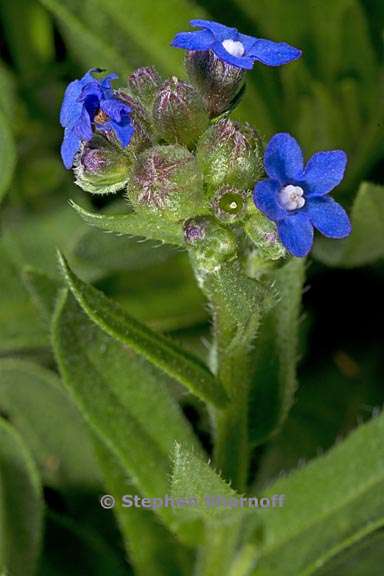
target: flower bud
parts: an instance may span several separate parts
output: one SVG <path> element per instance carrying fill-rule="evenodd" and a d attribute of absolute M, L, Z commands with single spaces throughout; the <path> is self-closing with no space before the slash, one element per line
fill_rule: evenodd
<path fill-rule="evenodd" d="M 206 129 L 209 123 L 209 119 L 202 100 L 199 94 L 195 88 L 186 82 L 180 81 L 174 76 L 171 79 L 164 82 L 157 93 L 154 103 L 153 112 L 154 126 L 161 138 L 170 143 L 178 142 L 189 147 L 195 143 L 199 137 Z"/>
<path fill-rule="evenodd" d="M 222 119 L 207 130 L 200 140 L 197 147 L 197 159 L 207 184 L 210 195 L 219 188 L 225 185 L 233 186 L 239 189 L 251 188 L 263 173 L 263 156 L 262 143 L 257 131 L 248 124 L 243 124 L 227 119 Z"/>
<path fill-rule="evenodd" d="M 75 183 L 84 190 L 96 194 L 101 194 L 114 193 L 121 189 L 126 185 L 131 167 L 130 159 L 119 149 L 114 146 L 105 138 L 101 136 L 95 136 L 89 142 L 82 144 L 79 152 L 75 158 L 74 167 Z"/>
<path fill-rule="evenodd" d="M 150 111 L 152 108 L 156 93 L 162 82 L 160 75 L 158 73 L 154 67 L 141 67 L 128 77 L 128 87 L 131 94 L 140 100 L 145 108 Z"/>
<path fill-rule="evenodd" d="M 246 214 L 247 202 L 247 192 L 243 190 L 239 190 L 230 186 L 225 186 L 216 193 L 212 200 L 212 209 L 217 219 L 224 223 L 230 224 L 242 221 Z"/>
<path fill-rule="evenodd" d="M 184 224 L 184 236 L 186 243 L 190 250 L 191 258 L 198 273 L 213 273 L 218 272 L 222 264 L 236 259 L 237 249 L 237 244 L 235 235 L 227 228 L 223 227 L 212 218 L 208 217 L 197 217 L 186 221 Z"/>
<path fill-rule="evenodd" d="M 196 86 L 203 98 L 206 107 L 211 118 L 216 117 L 225 112 L 233 108 L 239 100 L 244 85 L 245 71 L 220 60 L 212 50 L 207 51 L 190 51 L 186 52 L 185 65 L 189 77 L 192 83 Z"/>
<path fill-rule="evenodd" d="M 255 256 L 264 261 L 274 261 L 286 257 L 286 251 L 284 247 L 280 242 L 275 223 L 265 217 L 262 213 L 255 209 L 245 224 L 244 229 L 248 237 L 253 243 L 256 249 Z"/>
<path fill-rule="evenodd" d="M 158 145 L 142 153 L 138 158 L 128 182 L 127 191 L 128 197 L 136 211 L 162 217 L 170 221 L 178 221 L 192 216 L 200 212 L 204 203 L 203 182 L 194 157 L 187 149 L 177 145 Z"/>

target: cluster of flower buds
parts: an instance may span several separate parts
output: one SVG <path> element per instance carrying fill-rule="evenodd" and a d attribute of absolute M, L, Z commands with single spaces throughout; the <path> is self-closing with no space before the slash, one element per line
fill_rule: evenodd
<path fill-rule="evenodd" d="M 65 130 L 62 152 L 65 167 L 74 169 L 76 184 L 95 195 L 122 191 L 135 211 L 142 216 L 181 224 L 186 243 L 199 265 L 213 272 L 218 270 L 222 262 L 235 258 L 238 251 L 248 257 L 250 274 L 256 275 L 283 260 L 288 252 L 295 256 L 306 256 L 312 245 L 314 227 L 327 236 L 344 238 L 350 231 L 349 220 L 343 209 L 326 195 L 342 180 L 346 164 L 345 154 L 340 151 L 316 153 L 305 167 L 299 145 L 289 134 L 280 134 L 272 138 L 265 151 L 259 133 L 251 125 L 232 120 L 229 115 L 241 100 L 247 71 L 257 62 L 272 66 L 279 66 L 300 58 L 301 51 L 288 45 L 241 34 L 235 29 L 211 21 L 195 20 L 190 23 L 200 30 L 177 34 L 171 45 L 186 50 L 185 63 L 188 81 L 173 77 L 163 80 L 153 67 L 140 68 L 129 77 L 126 85 L 116 89 L 110 85 L 117 75 L 103 76 L 101 70 L 93 69 L 67 87 L 61 113 L 61 122 Z"/>

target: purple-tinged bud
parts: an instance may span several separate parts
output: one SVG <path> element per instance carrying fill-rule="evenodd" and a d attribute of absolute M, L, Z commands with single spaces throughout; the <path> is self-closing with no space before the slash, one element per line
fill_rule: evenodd
<path fill-rule="evenodd" d="M 140 101 L 129 94 L 126 89 L 122 88 L 115 92 L 116 97 L 128 104 L 132 110 L 131 115 L 132 124 L 135 130 L 133 136 L 127 149 L 127 152 L 136 155 L 153 144 L 153 139 L 150 114 L 146 110 Z"/>
<path fill-rule="evenodd" d="M 207 185 L 209 195 L 211 196 L 220 188 L 227 185 L 242 189 L 251 188 L 263 174 L 263 152 L 261 139 L 257 131 L 248 124 L 244 124 L 228 119 L 221 119 L 204 133 L 198 144 L 196 153 L 198 163 Z"/>
<path fill-rule="evenodd" d="M 231 224 L 242 221 L 246 215 L 247 207 L 247 191 L 243 190 L 240 190 L 230 186 L 225 186 L 217 192 L 213 198 L 211 203 L 213 211 L 217 219 L 226 224 Z"/>
<path fill-rule="evenodd" d="M 114 146 L 102 136 L 95 136 L 92 140 L 82 145 L 78 154 L 76 155 L 74 165 L 75 183 L 84 190 L 94 194 L 101 194 L 114 193 L 121 189 L 126 185 L 131 167 L 130 159 L 118 148 Z"/>
<path fill-rule="evenodd" d="M 164 82 L 157 93 L 154 103 L 153 110 L 154 127 L 160 137 L 169 143 L 179 143 L 191 147 L 208 127 L 209 121 L 208 115 L 205 109 L 203 101 L 196 89 L 191 85 L 183 81 L 179 81 L 175 76 Z"/>
<path fill-rule="evenodd" d="M 134 97 L 139 98 L 142 103 L 149 112 L 152 108 L 155 96 L 158 89 L 162 83 L 162 79 L 157 71 L 154 67 L 142 67 L 138 69 L 128 77 L 128 87 L 130 92 Z"/>
<path fill-rule="evenodd" d="M 229 262 L 235 259 L 237 254 L 237 244 L 235 235 L 229 229 L 222 226 L 211 217 L 202 216 L 187 220 L 184 224 L 184 237 L 190 253 L 193 264 L 198 275 L 208 273 L 217 273 L 224 262 Z"/>
<path fill-rule="evenodd" d="M 240 98 L 242 90 L 244 86 L 245 72 L 243 69 L 233 66 L 221 60 L 215 55 L 213 51 L 209 50 L 207 51 L 190 51 L 186 52 L 185 65 L 189 77 L 192 83 L 196 86 L 203 98 L 206 107 L 212 119 L 233 108 Z"/>
<path fill-rule="evenodd" d="M 250 202 L 250 216 L 245 224 L 244 229 L 253 246 L 248 257 L 248 272 L 252 277 L 256 277 L 267 271 L 268 271 L 283 263 L 287 254 L 285 248 L 280 242 L 275 223 L 266 218 L 259 210 L 253 208 Z"/>
<path fill-rule="evenodd" d="M 205 198 L 204 198 L 202 178 L 194 157 L 186 148 L 178 145 L 158 145 L 142 153 L 138 158 L 127 185 L 127 195 L 135 210 L 146 215 L 160 216 L 170 221 L 178 221 L 192 216 L 204 210 Z"/>

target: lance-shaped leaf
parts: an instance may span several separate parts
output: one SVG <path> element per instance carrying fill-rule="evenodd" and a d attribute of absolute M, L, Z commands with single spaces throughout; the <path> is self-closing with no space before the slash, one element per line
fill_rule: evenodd
<path fill-rule="evenodd" d="M 78 212 L 85 222 L 103 230 L 119 234 L 124 234 L 146 238 L 180 246 L 184 246 L 182 228 L 180 224 L 167 222 L 160 218 L 151 218 L 148 216 L 144 217 L 133 212 L 109 215 L 96 213 L 86 210 L 78 205 L 73 200 L 71 203 L 72 207 Z"/>
<path fill-rule="evenodd" d="M 263 512 L 264 528 L 264 541 L 258 552 L 257 569 L 253 572 L 253 576 L 308 576 L 313 574 L 335 555 L 382 527 L 384 523 L 384 502 L 382 497 L 384 486 L 384 416 L 382 415 L 356 429 L 345 441 L 340 443 L 325 455 L 311 462 L 308 466 L 293 473 L 268 487 L 264 496 L 285 495 L 285 505 Z"/>
<path fill-rule="evenodd" d="M 53 322 L 53 346 L 64 383 L 84 417 L 92 429 L 116 456 L 130 479 L 144 496 L 152 498 L 167 495 L 170 463 L 168 453 L 175 439 L 199 448 L 189 426 L 158 372 L 125 346 L 111 338 L 87 316 L 70 292 L 64 292 L 59 299 Z M 173 530 L 178 530 L 179 526 L 169 507 L 156 510 Z M 116 501 L 117 507 L 122 502 Z"/>
<path fill-rule="evenodd" d="M 35 572 L 37 562 L 40 550 L 43 508 L 41 485 L 37 470 L 31 457 L 22 440 L 10 425 L 3 420 L 0 420 L 0 562 L 0 573 L 15 576 L 32 576 Z"/>
<path fill-rule="evenodd" d="M 155 366 L 185 386 L 194 394 L 201 399 L 220 407 L 224 406 L 227 398 L 224 389 L 204 364 L 198 359 L 178 346 L 173 340 L 155 332 L 129 315 L 121 306 L 110 300 L 100 291 L 80 280 L 69 267 L 64 257 L 60 254 L 60 261 L 66 282 L 80 305 L 90 318 L 94 322 L 115 339 L 128 346 Z"/>

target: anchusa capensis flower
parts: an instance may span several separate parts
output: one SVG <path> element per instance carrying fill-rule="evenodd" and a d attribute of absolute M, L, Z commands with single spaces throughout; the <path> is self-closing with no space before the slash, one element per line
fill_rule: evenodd
<path fill-rule="evenodd" d="M 130 118 L 131 109 L 128 105 L 115 96 L 110 82 L 118 78 L 116 74 L 110 74 L 100 79 L 95 79 L 94 74 L 102 71 L 94 67 L 84 75 L 80 80 L 76 80 L 70 83 L 65 92 L 60 114 L 60 121 L 64 129 L 64 137 L 61 149 L 61 153 L 64 164 L 67 169 L 72 167 L 74 158 L 80 147 L 81 143 L 90 141 L 95 132 L 100 132 L 113 137 L 123 147 L 128 146 L 134 131 Z"/>
<path fill-rule="evenodd" d="M 101 70 L 93 69 L 69 85 L 65 93 L 60 118 L 65 131 L 61 154 L 66 168 L 73 166 L 77 184 L 91 193 L 114 193 L 121 190 L 132 208 L 158 230 L 166 222 L 179 225 L 194 264 L 203 273 L 217 273 L 225 262 L 238 261 L 249 276 L 257 278 L 285 262 L 289 255 L 300 257 L 307 255 L 313 244 L 313 228 L 332 238 L 345 238 L 351 231 L 349 219 L 342 207 L 327 195 L 341 182 L 348 161 L 343 151 L 318 152 L 304 166 L 303 155 L 297 141 L 288 134 L 278 134 L 271 139 L 265 150 L 259 132 L 250 124 L 232 120 L 228 115 L 241 100 L 246 73 L 257 62 L 270 66 L 280 66 L 298 59 L 302 51 L 283 42 L 275 42 L 246 35 L 224 25 L 204 20 L 194 20 L 190 23 L 200 30 L 176 34 L 171 46 L 186 49 L 185 64 L 190 82 L 174 77 L 163 79 L 153 67 L 140 68 L 130 75 L 125 84 L 116 89 L 111 84 L 117 74 L 100 75 Z"/>
<path fill-rule="evenodd" d="M 257 183 L 254 190 L 254 200 L 256 205 L 268 218 L 276 223 L 280 239 L 289 252 L 295 256 L 302 257 L 308 254 L 313 244 L 313 227 L 329 238 L 344 238 L 350 234 L 352 226 L 344 209 L 327 195 L 343 180 L 347 162 L 346 154 L 340 150 L 315 153 L 305 166 L 301 149 L 296 140 L 288 134 L 282 133 L 274 136 L 270 141 L 265 151 L 264 164 L 268 178 Z"/>

